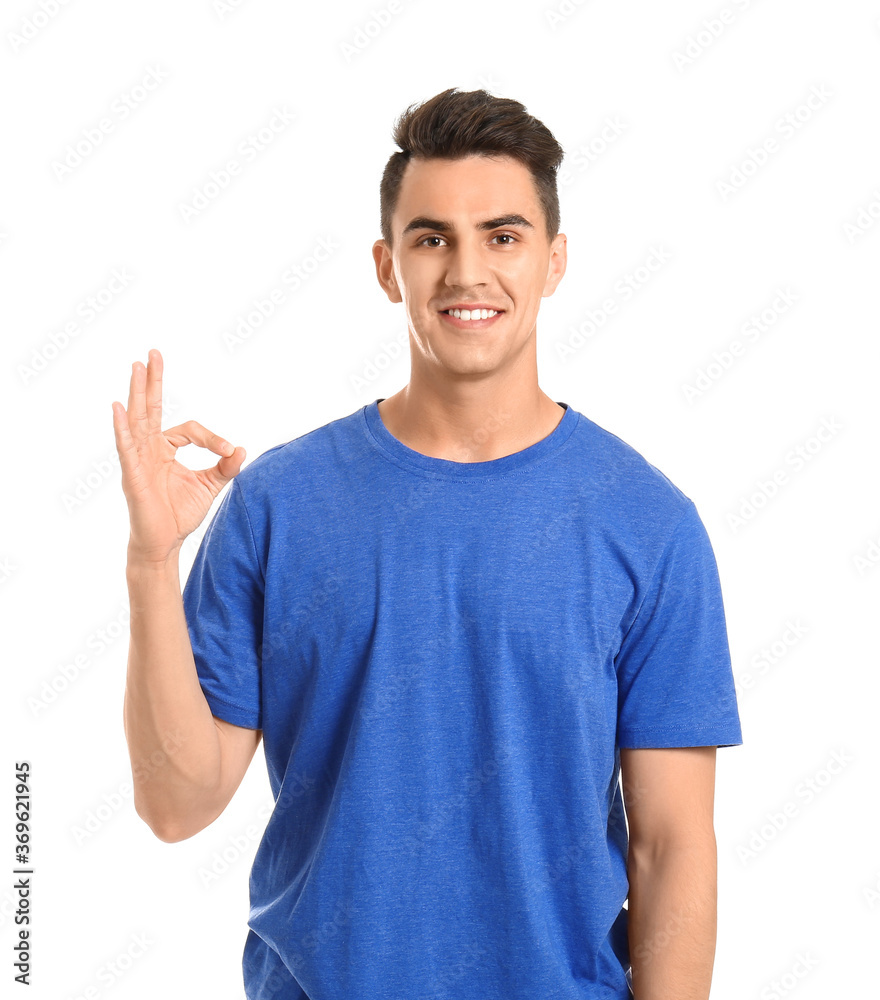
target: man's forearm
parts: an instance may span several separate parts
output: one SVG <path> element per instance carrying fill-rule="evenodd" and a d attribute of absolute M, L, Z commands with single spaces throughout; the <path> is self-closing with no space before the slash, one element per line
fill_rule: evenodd
<path fill-rule="evenodd" d="M 715 954 L 717 917 L 717 853 L 714 836 L 686 846 L 653 850 L 631 845 L 627 863 L 629 883 L 628 919 L 630 956 L 635 1000 L 708 1000 Z"/>
<path fill-rule="evenodd" d="M 183 608 L 177 557 L 170 558 L 166 567 L 142 566 L 130 556 L 126 569 L 130 600 L 130 645 L 123 710 L 125 732 L 132 764 L 135 808 L 159 837 L 174 836 L 179 825 L 192 816 L 203 826 L 218 813 L 212 798 L 220 774 L 221 754 L 220 740 L 210 709 L 199 684 Z"/>

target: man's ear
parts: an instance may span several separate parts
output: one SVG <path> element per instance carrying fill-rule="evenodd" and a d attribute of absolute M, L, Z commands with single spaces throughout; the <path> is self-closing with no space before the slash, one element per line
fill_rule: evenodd
<path fill-rule="evenodd" d="M 398 303 L 403 301 L 394 273 L 392 253 L 383 238 L 374 243 L 372 250 L 378 282 L 392 303 Z"/>
<path fill-rule="evenodd" d="M 552 295 L 565 273 L 567 265 L 567 237 L 560 232 L 551 243 L 551 251 L 546 282 L 541 297 L 548 297 Z"/>

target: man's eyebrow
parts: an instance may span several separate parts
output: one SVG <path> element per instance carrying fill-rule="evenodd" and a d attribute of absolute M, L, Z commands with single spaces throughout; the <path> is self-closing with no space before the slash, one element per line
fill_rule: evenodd
<path fill-rule="evenodd" d="M 477 223 L 476 228 L 485 231 L 501 227 L 508 227 L 517 226 L 529 229 L 535 228 L 526 218 L 518 214 L 513 213 Z M 444 221 L 432 219 L 425 217 L 416 217 L 409 222 L 402 231 L 404 236 L 409 232 L 422 229 L 429 229 L 441 232 L 446 232 L 453 228 L 450 224 Z"/>

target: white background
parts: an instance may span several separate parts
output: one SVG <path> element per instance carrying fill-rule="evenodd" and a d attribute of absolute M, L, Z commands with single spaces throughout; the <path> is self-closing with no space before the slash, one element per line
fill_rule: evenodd
<path fill-rule="evenodd" d="M 877 455 L 880 6 L 866 0 L 733 3 L 697 2 L 404 2 L 379 31 L 362 32 L 385 1 L 310 5 L 254 0 L 232 4 L 74 0 L 60 6 L 9 0 L 2 9 L 0 268 L 4 429 L 0 593 L 5 645 L 0 912 L 3 990 L 13 996 L 13 763 L 26 758 L 33 768 L 33 998 L 242 997 L 240 960 L 246 932 L 248 874 L 270 799 L 262 749 L 227 811 L 201 834 L 175 845 L 159 842 L 133 811 L 122 711 L 127 652 L 126 509 L 115 455 L 110 402 L 127 400 L 131 363 L 157 346 L 165 358 L 166 427 L 194 418 L 248 449 L 248 458 L 399 390 L 408 380 L 408 350 L 389 356 L 407 330 L 401 305 L 390 304 L 376 282 L 370 247 L 380 234 L 378 188 L 394 120 L 405 108 L 451 86 L 516 98 L 549 127 L 565 149 L 570 182 L 559 186 L 569 272 L 538 318 L 540 386 L 630 443 L 694 500 L 713 541 L 722 581 L 745 743 L 718 751 L 719 937 L 712 1000 L 876 996 L 874 962 L 880 926 L 876 632 L 880 550 Z M 323 239 L 339 246 L 245 341 L 230 349 L 224 338 Z M 233 157 L 243 170 L 187 220 L 180 209 Z M 614 291 L 659 247 L 670 256 L 627 300 Z M 752 343 L 741 328 L 773 303 L 781 289 L 795 299 Z M 249 161 L 239 145 L 269 126 L 276 107 L 294 117 Z M 83 304 L 109 286 L 115 269 L 130 276 L 89 321 Z M 201 876 L 225 851 L 229 869 L 207 886 Z M 178 455 L 195 469 L 215 460 L 192 446 Z M 184 579 L 208 520 L 184 549 Z M 777 145 L 759 167 L 750 153 L 772 137 Z M 103 118 L 113 125 L 96 146 L 86 138 Z M 566 357 L 558 349 L 580 327 L 581 345 Z M 619 308 L 591 328 L 609 297 Z M 80 142 L 81 163 L 58 169 Z M 705 389 L 687 399 L 702 369 Z M 745 353 L 724 357 L 735 339 Z"/>

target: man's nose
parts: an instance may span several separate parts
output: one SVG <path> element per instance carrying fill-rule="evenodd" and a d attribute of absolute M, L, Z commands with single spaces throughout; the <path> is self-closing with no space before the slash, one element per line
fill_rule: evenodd
<path fill-rule="evenodd" d="M 480 244 L 467 241 L 460 241 L 447 256 L 446 283 L 452 286 L 468 288 L 487 283 L 488 278 L 488 262 L 485 257 L 485 251 Z"/>

